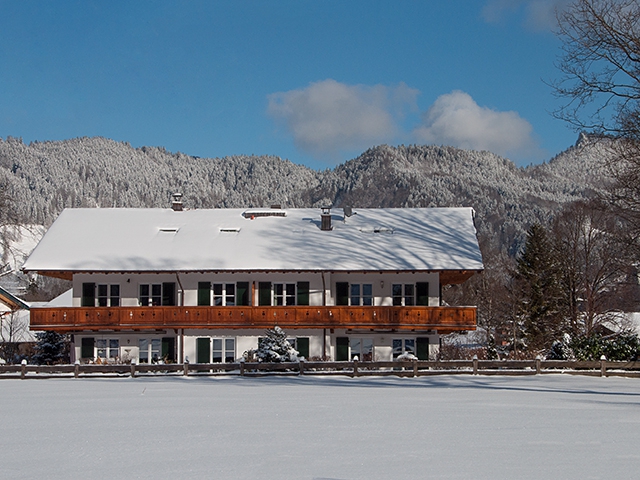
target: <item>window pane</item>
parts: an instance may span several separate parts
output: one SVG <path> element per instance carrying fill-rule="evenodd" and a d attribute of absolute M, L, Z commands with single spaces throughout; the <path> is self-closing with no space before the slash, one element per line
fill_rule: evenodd
<path fill-rule="evenodd" d="M 411 353 L 411 354 L 415 354 L 415 340 L 413 339 L 405 339 L 405 351 Z"/>
<path fill-rule="evenodd" d="M 350 341 L 350 357 L 352 361 L 356 356 L 360 359 L 362 359 L 361 356 L 361 340 L 356 338 L 351 338 Z"/>
<path fill-rule="evenodd" d="M 120 286 L 117 284 L 113 284 L 115 285 L 110 285 L 110 296 L 115 297 L 119 297 L 120 295 Z"/>
<path fill-rule="evenodd" d="M 403 353 L 403 344 L 402 339 L 393 339 L 392 342 L 393 358 L 396 358 Z"/>
<path fill-rule="evenodd" d="M 223 360 L 227 363 L 233 363 L 235 360 L 235 339 L 225 339 L 225 360 Z"/>
<path fill-rule="evenodd" d="M 151 288 L 152 288 L 152 296 L 161 296 L 162 294 L 162 285 L 160 284 L 153 284 Z"/>
<path fill-rule="evenodd" d="M 360 285 L 358 284 L 351 284 L 350 289 L 350 294 L 351 298 L 350 300 L 350 304 L 354 306 L 357 306 L 361 304 L 360 299 Z"/>
<path fill-rule="evenodd" d="M 400 284 L 393 284 L 392 287 L 392 294 L 394 297 L 397 296 L 401 296 L 402 294 L 402 285 Z"/>
<path fill-rule="evenodd" d="M 105 297 L 107 296 L 107 290 L 108 286 L 104 284 L 100 284 L 102 285 L 98 285 L 98 296 Z"/>
<path fill-rule="evenodd" d="M 139 359 L 140 363 L 149 363 L 148 341 L 147 339 L 140 339 L 139 342 Z"/>
<path fill-rule="evenodd" d="M 235 284 L 226 284 L 226 289 L 225 304 L 228 306 L 234 306 L 235 304 Z"/>

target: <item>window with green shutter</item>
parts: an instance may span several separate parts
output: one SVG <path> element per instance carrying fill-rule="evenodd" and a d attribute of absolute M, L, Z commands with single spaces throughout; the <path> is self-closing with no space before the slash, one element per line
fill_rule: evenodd
<path fill-rule="evenodd" d="M 429 360 L 429 337 L 418 337 L 416 343 L 416 355 L 419 360 Z"/>
<path fill-rule="evenodd" d="M 82 283 L 82 290 L 81 307 L 95 307 L 95 283 Z M 91 357 L 94 355 L 92 353 Z"/>
<path fill-rule="evenodd" d="M 209 338 L 196 338 L 196 363 L 211 363 L 211 353 L 210 349 L 211 347 L 211 343 Z"/>
<path fill-rule="evenodd" d="M 308 281 L 297 282 L 297 305 L 305 306 L 309 306 L 309 295 L 310 285 Z"/>
<path fill-rule="evenodd" d="M 242 306 L 246 306 L 250 305 L 250 295 L 249 282 L 237 282 L 236 297 L 236 305 Z"/>
<path fill-rule="evenodd" d="M 307 359 L 309 358 L 309 338 L 307 337 L 297 337 L 296 342 L 296 349 L 299 353 L 299 356 L 304 358 Z"/>
<path fill-rule="evenodd" d="M 93 336 L 88 338 L 82 338 L 81 343 L 81 358 L 86 358 L 86 359 L 94 357 L 94 340 Z"/>
<path fill-rule="evenodd" d="M 271 306 L 271 282 L 259 282 L 259 306 Z"/>
<path fill-rule="evenodd" d="M 416 305 L 421 306 L 429 306 L 429 282 L 417 282 L 416 285 Z"/>
<path fill-rule="evenodd" d="M 198 306 L 211 306 L 211 282 L 198 282 L 198 297 L 197 295 Z"/>
<path fill-rule="evenodd" d="M 336 305 L 349 305 L 349 282 L 336 282 Z M 347 344 L 348 346 L 348 341 Z"/>
<path fill-rule="evenodd" d="M 336 348 L 335 361 L 349 361 L 349 337 L 336 337 Z"/>

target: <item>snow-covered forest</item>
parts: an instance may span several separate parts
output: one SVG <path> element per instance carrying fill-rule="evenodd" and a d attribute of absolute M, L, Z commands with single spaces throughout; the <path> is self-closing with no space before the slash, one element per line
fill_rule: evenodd
<path fill-rule="evenodd" d="M 436 146 L 380 146 L 369 149 L 357 158 L 331 169 L 316 171 L 273 156 L 250 156 L 242 155 L 220 158 L 201 158 L 166 151 L 163 147 L 134 148 L 127 144 L 103 138 L 80 138 L 63 141 L 36 142 L 26 145 L 19 138 L 0 139 L 0 185 L 5 186 L 21 223 L 49 225 L 65 207 L 168 207 L 171 194 L 178 191 L 184 194 L 186 208 L 211 208 L 280 205 L 284 207 L 309 207 L 331 204 L 335 206 L 378 207 L 473 206 L 477 213 L 477 224 L 480 234 L 488 234 L 503 248 L 514 254 L 523 241 L 526 230 L 533 223 L 546 221 L 563 204 L 583 198 L 591 192 L 602 188 L 606 182 L 602 167 L 600 147 L 582 136 L 577 144 L 545 164 L 519 168 L 510 161 L 491 153 Z"/>

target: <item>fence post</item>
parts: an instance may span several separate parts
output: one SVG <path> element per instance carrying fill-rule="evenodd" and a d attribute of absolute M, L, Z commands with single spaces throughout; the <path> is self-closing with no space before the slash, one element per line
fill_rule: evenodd
<path fill-rule="evenodd" d="M 78 360 L 77 359 L 74 363 L 74 378 L 78 378 L 79 376 L 80 365 L 80 361 Z"/>
<path fill-rule="evenodd" d="M 539 375 L 541 372 L 541 357 L 538 355 L 535 360 L 536 370 L 536 375 Z"/>
<path fill-rule="evenodd" d="M 305 362 L 304 358 L 301 358 L 299 362 L 299 374 L 302 375 L 304 374 L 304 362 Z"/>
<path fill-rule="evenodd" d="M 474 355 L 473 360 L 473 375 L 477 375 L 478 373 L 478 359 L 477 355 Z"/>
<path fill-rule="evenodd" d="M 412 376 L 414 377 L 417 376 L 418 369 L 417 358 L 415 358 L 412 360 L 413 364 L 413 372 Z"/>
<path fill-rule="evenodd" d="M 27 360 L 25 359 L 24 358 L 21 362 L 21 379 L 25 379 L 26 373 Z"/>
<path fill-rule="evenodd" d="M 600 376 L 602 377 L 606 376 L 606 359 L 605 355 L 602 355 L 600 358 L 601 367 L 600 370 Z"/>
<path fill-rule="evenodd" d="M 130 366 L 130 374 L 131 378 L 135 378 L 135 367 L 136 365 L 135 360 L 132 360 Z"/>
<path fill-rule="evenodd" d="M 358 376 L 358 364 L 359 362 L 357 358 L 353 360 L 353 366 L 354 364 L 353 371 L 353 376 Z"/>
<path fill-rule="evenodd" d="M 241 358 L 240 361 L 240 375 L 243 376 L 244 376 L 245 372 L 245 362 L 244 358 Z"/>
<path fill-rule="evenodd" d="M 188 376 L 189 372 L 189 362 L 188 358 L 185 358 L 185 360 L 183 364 L 183 376 Z"/>

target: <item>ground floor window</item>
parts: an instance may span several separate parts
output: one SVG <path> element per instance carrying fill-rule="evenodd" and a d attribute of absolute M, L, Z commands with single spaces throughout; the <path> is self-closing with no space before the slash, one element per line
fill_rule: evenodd
<path fill-rule="evenodd" d="M 298 356 L 307 359 L 309 358 L 309 345 L 310 341 L 309 337 L 296 337 L 292 338 L 287 338 L 288 341 L 298 353 Z"/>
<path fill-rule="evenodd" d="M 161 345 L 162 347 L 161 339 L 139 339 L 139 363 L 157 363 L 161 358 Z"/>
<path fill-rule="evenodd" d="M 361 361 L 373 361 L 373 339 L 369 338 L 350 338 L 350 357 L 352 361 L 357 357 Z"/>
<path fill-rule="evenodd" d="M 415 347 L 416 343 L 415 339 L 411 338 L 411 339 L 406 338 L 402 339 L 398 338 L 392 340 L 392 344 L 393 360 L 404 353 L 409 353 L 415 355 L 416 352 Z"/>
<path fill-rule="evenodd" d="M 217 338 L 201 337 L 196 339 L 196 363 L 231 363 L 235 362 L 236 355 L 235 350 L 235 338 Z"/>
<path fill-rule="evenodd" d="M 114 360 L 119 357 L 119 339 L 96 339 L 95 344 L 95 358 L 98 359 L 106 360 L 110 359 Z"/>

